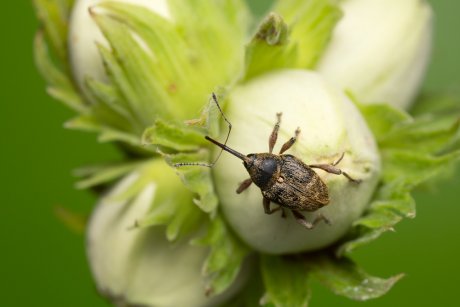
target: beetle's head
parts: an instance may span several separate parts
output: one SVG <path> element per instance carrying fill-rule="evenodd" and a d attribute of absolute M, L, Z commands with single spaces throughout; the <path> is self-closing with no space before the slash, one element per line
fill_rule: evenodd
<path fill-rule="evenodd" d="M 270 154 L 251 154 L 247 155 L 247 160 L 244 161 L 243 164 L 250 175 L 253 182 L 258 186 L 262 188 L 266 187 L 275 178 L 275 174 L 279 169 L 278 165 L 278 161 Z"/>

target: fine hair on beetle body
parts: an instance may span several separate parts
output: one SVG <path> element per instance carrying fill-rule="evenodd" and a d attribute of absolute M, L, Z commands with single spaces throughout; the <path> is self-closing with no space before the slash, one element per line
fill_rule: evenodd
<path fill-rule="evenodd" d="M 232 128 L 231 124 L 224 114 L 214 93 L 212 93 L 212 98 L 223 118 L 228 123 L 228 133 L 223 144 L 206 135 L 206 140 L 222 148 L 215 160 L 211 164 L 201 163 L 176 163 L 174 167 L 189 166 L 196 166 L 213 167 L 224 150 L 243 161 L 243 165 L 250 176 L 240 184 L 236 190 L 237 195 L 241 193 L 253 183 L 260 188 L 263 198 L 262 204 L 265 214 L 271 214 L 280 210 L 282 218 L 287 216 L 285 210 L 290 210 L 297 222 L 307 229 L 313 229 L 321 220 L 330 225 L 330 221 L 323 214 L 317 214 L 313 221 L 307 221 L 301 211 L 313 212 L 330 203 L 328 187 L 313 169 L 320 169 L 329 173 L 345 176 L 351 183 L 359 184 L 361 180 L 352 178 L 347 173 L 336 167 L 343 158 L 344 153 L 334 162 L 330 164 L 306 164 L 298 158 L 285 152 L 294 145 L 300 134 L 301 129 L 297 128 L 293 136 L 283 144 L 278 154 L 274 154 L 273 150 L 277 140 L 282 117 L 282 112 L 276 114 L 276 122 L 268 140 L 268 153 L 253 153 L 245 155 L 231 148 L 226 145 Z M 270 206 L 272 201 L 279 206 L 273 209 Z"/>

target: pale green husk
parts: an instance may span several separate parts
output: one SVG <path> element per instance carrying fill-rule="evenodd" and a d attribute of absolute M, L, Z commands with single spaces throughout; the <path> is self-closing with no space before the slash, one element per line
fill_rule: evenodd
<path fill-rule="evenodd" d="M 43 27 L 38 31 L 35 42 L 36 65 L 47 82 L 49 94 L 75 111 L 77 116 L 69 122 L 66 127 L 98 132 L 100 141 L 116 142 L 126 155 L 126 161 L 85 170 L 84 177 L 77 185 L 82 188 L 107 185 L 135 169 L 141 174 L 117 200 L 131 200 L 156 173 L 149 172 L 153 157 L 163 157 L 167 163 L 185 162 L 209 162 L 211 147 L 201 139 L 206 133 L 217 135 L 220 118 L 214 107 L 206 107 L 209 93 L 219 88 L 222 95 L 235 84 L 246 81 L 258 75 L 281 68 L 312 68 L 321 55 L 341 14 L 335 1 L 320 0 L 300 1 L 279 1 L 244 48 L 250 33 L 251 17 L 243 1 L 173 0 L 169 2 L 174 24 L 150 11 L 120 3 L 100 4 L 101 11 L 93 11 L 93 17 L 109 43 L 109 47 L 99 45 L 100 55 L 105 65 L 108 81 L 87 79 L 86 86 L 89 96 L 84 99 L 72 80 L 67 52 L 67 34 L 69 13 L 74 1 L 58 0 L 34 0 L 35 6 Z M 379 186 L 365 215 L 354 223 L 352 230 L 335 246 L 314 254 L 285 257 L 258 255 L 259 270 L 254 273 L 246 288 L 228 305 L 251 306 L 259 302 L 269 306 L 307 306 L 310 295 L 310 278 L 317 279 L 335 293 L 357 300 L 365 300 L 385 294 L 401 275 L 385 279 L 370 276 L 346 256 L 354 249 L 373 240 L 404 218 L 415 216 L 415 204 L 410 192 L 416 187 L 449 170 L 460 158 L 458 147 L 460 110 L 447 102 L 437 111 L 428 107 L 446 101 L 436 97 L 414 109 L 414 116 L 385 105 L 364 106 L 356 102 L 375 136 L 381 153 L 383 174 Z M 201 272 L 207 280 L 207 291 L 213 295 L 221 293 L 233 283 L 244 260 L 251 250 L 234 235 L 222 216 L 209 168 L 188 167 L 176 170 L 185 185 L 183 193 L 175 193 L 177 187 L 168 187 L 167 181 L 162 194 L 152 202 L 151 210 L 132 227 L 151 227 L 166 226 L 166 237 L 172 241 L 192 236 L 194 243 L 211 247 Z M 141 39 L 155 56 L 146 51 L 133 36 L 132 31 Z M 184 120 L 199 117 L 199 110 L 204 110 L 201 117 L 184 125 Z"/>

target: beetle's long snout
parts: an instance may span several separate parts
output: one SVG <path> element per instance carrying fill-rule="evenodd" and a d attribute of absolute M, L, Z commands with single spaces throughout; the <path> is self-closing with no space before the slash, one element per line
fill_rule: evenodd
<path fill-rule="evenodd" d="M 221 148 L 226 151 L 237 157 L 245 162 L 249 163 L 249 158 L 246 156 L 227 146 L 213 139 L 208 136 L 205 136 L 205 139 L 220 147 Z"/>

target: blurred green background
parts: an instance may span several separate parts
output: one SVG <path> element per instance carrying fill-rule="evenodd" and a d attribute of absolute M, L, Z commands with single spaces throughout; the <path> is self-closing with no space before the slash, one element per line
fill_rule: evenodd
<path fill-rule="evenodd" d="M 33 35 L 38 26 L 30 1 L 3 1 L 0 22 L 1 40 L 1 121 L 1 194 L 0 237 L 0 306 L 108 306 L 97 294 L 86 263 L 83 237 L 70 231 L 55 218 L 54 210 L 55 206 L 65 206 L 77 212 L 88 212 L 96 199 L 88 192 L 75 190 L 71 170 L 79 166 L 117 158 L 118 154 L 111 146 L 98 144 L 94 135 L 62 129 L 63 122 L 72 117 L 71 112 L 45 94 L 45 85 L 34 67 L 32 52 Z M 385 297 L 365 303 L 354 302 L 334 295 L 318 285 L 314 286 L 312 306 L 408 306 L 458 306 L 458 288 L 460 284 L 460 204 L 457 196 L 460 185 L 460 173 L 453 180 L 440 182 L 434 191 L 417 191 L 416 196 L 418 211 L 416 220 L 407 220 L 398 225 L 395 233 L 388 233 L 372 244 L 357 251 L 354 256 L 369 272 L 381 276 L 389 276 L 403 271 L 408 275 Z M 432 61 L 424 87 L 429 90 L 460 87 L 460 35 L 460 0 L 432 0 L 432 4 L 436 15 L 436 34 Z M 253 1 L 256 8 L 262 1 Z"/>

